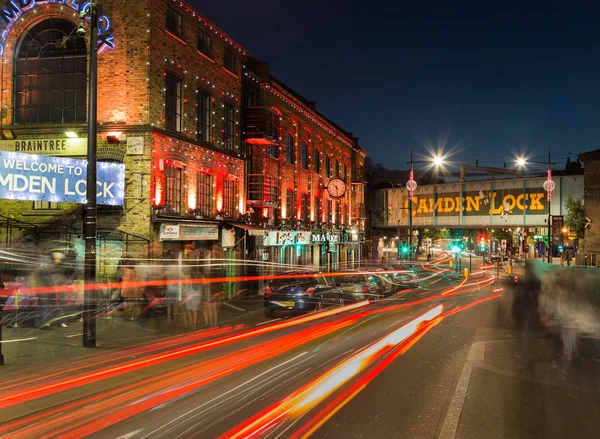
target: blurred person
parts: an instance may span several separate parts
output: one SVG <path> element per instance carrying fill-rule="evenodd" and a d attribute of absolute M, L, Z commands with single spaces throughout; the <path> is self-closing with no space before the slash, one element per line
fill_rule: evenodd
<path fill-rule="evenodd" d="M 541 285 L 540 279 L 527 268 L 525 275 L 516 282 L 512 307 L 512 314 L 516 329 L 519 333 L 520 352 L 521 358 L 526 364 L 530 364 L 529 358 L 532 348 L 533 338 L 533 334 L 540 329 L 539 300 Z"/>
<path fill-rule="evenodd" d="M 139 304 L 143 291 L 138 284 L 138 278 L 136 270 L 136 266 L 134 261 L 130 261 L 128 264 L 123 266 L 123 270 L 121 292 L 121 296 L 124 302 L 125 316 L 130 320 L 135 320 L 139 315 Z"/>
<path fill-rule="evenodd" d="M 211 282 L 206 284 L 202 284 L 202 304 L 203 316 L 205 324 L 210 327 L 216 327 L 218 323 L 218 315 L 220 306 L 221 294 L 221 284 L 217 282 Z"/>
<path fill-rule="evenodd" d="M 183 322 L 185 327 L 193 330 L 197 329 L 198 313 L 202 297 L 202 292 L 203 284 L 199 283 L 192 283 L 192 277 L 190 273 L 185 273 L 184 277 L 183 288 L 185 298 L 183 301 Z"/>
<path fill-rule="evenodd" d="M 173 265 L 173 261 L 170 257 L 170 253 L 166 253 L 168 258 L 166 262 L 169 266 L 166 271 L 166 277 L 168 281 L 165 291 L 165 295 L 167 304 L 167 312 L 168 324 L 172 324 L 175 312 L 180 305 L 183 297 L 183 287 L 182 283 L 183 273 L 181 266 L 177 264 Z"/>
<path fill-rule="evenodd" d="M 61 301 L 65 299 L 66 295 L 65 290 L 69 288 L 73 280 L 73 272 L 65 263 L 66 253 L 60 250 L 55 250 L 51 252 L 51 262 L 43 264 L 35 274 L 36 286 L 49 287 L 56 287 L 55 291 L 38 295 L 38 309 L 35 315 L 35 326 L 41 329 L 50 330 L 52 321 L 51 316 L 55 310 L 54 314 L 59 315 L 61 311 L 60 308 Z M 69 327 L 66 323 L 62 322 L 61 327 Z"/>

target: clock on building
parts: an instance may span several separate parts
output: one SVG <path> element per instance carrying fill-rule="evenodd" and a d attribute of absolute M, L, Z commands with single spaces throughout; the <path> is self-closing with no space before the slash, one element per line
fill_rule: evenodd
<path fill-rule="evenodd" d="M 327 186 L 327 190 L 331 198 L 340 198 L 344 196 L 346 192 L 347 188 L 346 184 L 343 179 L 337 178 L 331 178 Z"/>

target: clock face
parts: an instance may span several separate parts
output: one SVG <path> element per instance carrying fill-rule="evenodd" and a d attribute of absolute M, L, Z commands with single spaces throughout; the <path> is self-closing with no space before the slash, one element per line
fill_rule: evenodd
<path fill-rule="evenodd" d="M 331 198 L 339 198 L 343 197 L 346 191 L 346 183 L 342 179 L 338 178 L 332 178 L 329 182 L 327 189 L 328 192 Z"/>

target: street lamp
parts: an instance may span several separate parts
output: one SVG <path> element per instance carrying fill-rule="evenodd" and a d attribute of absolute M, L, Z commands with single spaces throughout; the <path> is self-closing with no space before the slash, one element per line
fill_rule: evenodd
<path fill-rule="evenodd" d="M 406 163 L 410 165 L 410 170 L 409 179 L 406 184 L 409 194 L 409 211 L 408 215 L 409 221 L 409 245 L 410 253 L 409 257 L 412 261 L 413 248 L 412 241 L 413 237 L 412 212 L 413 195 L 418 185 L 414 179 L 414 169 L 413 165 L 419 163 L 432 163 L 436 168 L 444 164 L 444 159 L 442 156 L 438 155 L 428 160 L 421 160 L 417 161 L 413 160 L 413 151 L 411 146 L 410 157 L 410 161 Z"/>
<path fill-rule="evenodd" d="M 542 186 L 547 193 L 548 215 L 547 224 L 548 232 L 547 230 L 548 248 L 548 263 L 552 262 L 551 228 L 551 209 L 552 193 L 556 186 L 555 182 L 552 180 L 552 176 L 551 165 L 557 163 L 551 162 L 551 153 L 549 150 L 548 155 L 548 162 L 535 161 L 531 161 L 526 159 L 522 157 L 516 159 L 517 164 L 522 168 L 528 164 L 540 164 L 547 165 L 547 178 Z"/>
<path fill-rule="evenodd" d="M 90 287 L 96 282 L 96 246 L 97 224 L 97 199 L 96 195 L 97 185 L 96 167 L 97 163 L 97 32 L 98 18 L 101 14 L 101 6 L 92 0 L 88 7 L 80 13 L 81 22 L 77 31 L 78 36 L 82 37 L 86 32 L 84 20 L 89 18 L 89 40 L 90 44 L 89 57 L 88 112 L 88 137 L 86 191 L 86 203 L 83 210 L 83 232 L 85 244 L 84 275 L 84 302 L 83 325 L 83 347 L 96 347 L 96 322 L 93 315 L 96 308 L 96 291 Z"/>

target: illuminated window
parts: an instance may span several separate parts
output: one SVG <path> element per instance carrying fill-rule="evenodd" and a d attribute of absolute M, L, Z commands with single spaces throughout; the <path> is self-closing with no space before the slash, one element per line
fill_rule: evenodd
<path fill-rule="evenodd" d="M 182 211 L 181 207 L 182 205 L 182 176 L 183 172 L 182 168 L 174 166 L 165 166 L 165 193 L 166 191 L 165 206 L 168 214 L 173 214 L 180 215 Z"/>
<path fill-rule="evenodd" d="M 167 8 L 166 23 L 166 30 L 177 37 L 182 39 L 182 26 L 183 18 L 181 14 L 172 7 L 168 6 Z"/>
<path fill-rule="evenodd" d="M 314 155 L 314 172 L 317 172 L 315 173 L 320 174 L 321 170 L 320 159 L 320 151 L 316 149 L 315 148 Z"/>
<path fill-rule="evenodd" d="M 225 69 L 229 70 L 230 72 L 235 73 L 236 67 L 236 54 L 234 50 L 228 47 L 226 47 L 224 53 L 224 65 Z"/>
<path fill-rule="evenodd" d="M 308 195 L 304 193 L 301 197 L 301 219 L 305 224 L 309 222 L 310 216 L 310 210 L 309 199 Z"/>
<path fill-rule="evenodd" d="M 177 132 L 181 131 L 181 120 L 182 98 L 182 82 L 178 77 L 170 73 L 167 73 L 166 78 L 165 107 L 165 128 Z"/>
<path fill-rule="evenodd" d="M 224 104 L 224 117 L 223 138 L 224 148 L 230 150 L 234 150 L 235 138 L 235 110 L 233 106 L 229 104 Z"/>
<path fill-rule="evenodd" d="M 321 200 L 317 197 L 315 195 L 314 200 L 314 214 L 315 222 L 319 225 L 322 221 L 321 214 L 322 216 L 322 207 Z"/>
<path fill-rule="evenodd" d="M 331 160 L 330 156 L 326 156 L 325 169 L 326 175 L 327 177 L 331 177 Z"/>
<path fill-rule="evenodd" d="M 212 58 L 212 42 L 211 37 L 208 33 L 201 31 L 200 30 L 198 37 L 198 50 L 208 57 Z"/>
<path fill-rule="evenodd" d="M 205 142 L 211 142 L 211 97 L 209 93 L 203 90 L 199 89 L 197 91 L 197 140 Z"/>
<path fill-rule="evenodd" d="M 199 214 L 203 216 L 210 216 L 212 212 L 213 184 L 213 179 L 212 175 L 204 173 L 197 173 L 197 209 Z"/>
<path fill-rule="evenodd" d="M 277 145 L 271 145 L 269 149 L 269 155 L 276 158 L 279 158 L 279 146 Z"/>
<path fill-rule="evenodd" d="M 83 38 L 69 38 L 76 31 L 76 25 L 67 20 L 59 18 L 50 18 L 40 22 L 25 32 L 15 52 L 14 83 L 14 123 L 69 123 L 86 121 L 86 98 L 87 54 L 86 43 Z"/>
<path fill-rule="evenodd" d="M 238 192 L 237 187 L 237 180 L 230 178 L 224 178 L 223 200 L 223 204 L 224 216 L 230 218 L 235 218 L 237 215 L 237 196 Z"/>
<path fill-rule="evenodd" d="M 293 218 L 295 215 L 295 204 L 294 191 L 291 189 L 287 189 L 286 194 L 286 203 L 287 217 Z"/>
<path fill-rule="evenodd" d="M 33 204 L 33 210 L 60 210 L 60 206 L 58 202 L 40 201 L 34 201 Z"/>
<path fill-rule="evenodd" d="M 306 143 L 302 141 L 301 150 L 301 164 L 303 169 L 308 169 L 308 161 L 309 163 L 308 156 L 308 147 Z"/>
<path fill-rule="evenodd" d="M 287 162 L 293 164 L 295 161 L 295 152 L 294 137 L 290 134 L 288 133 L 287 137 L 286 148 L 286 154 Z"/>

